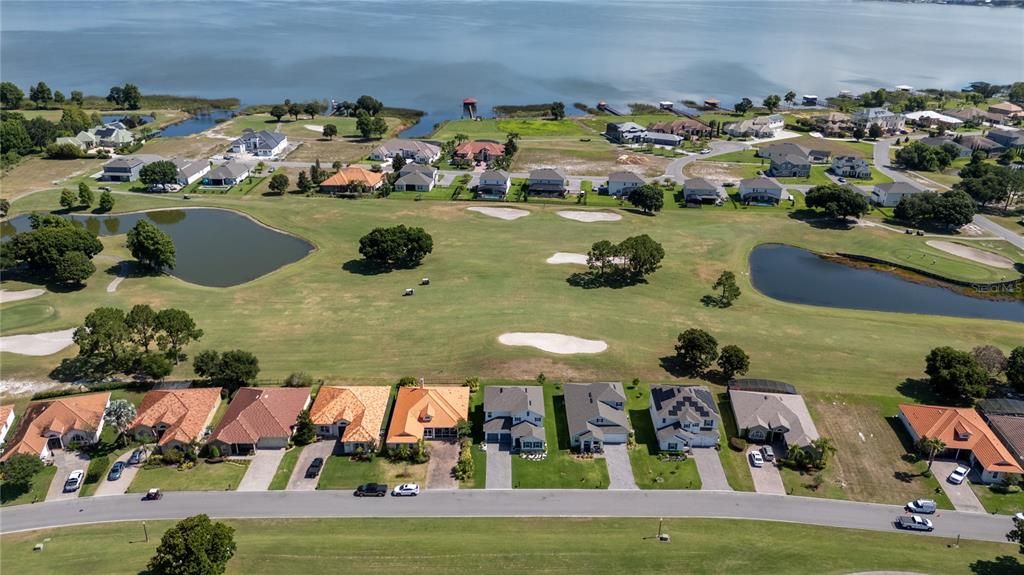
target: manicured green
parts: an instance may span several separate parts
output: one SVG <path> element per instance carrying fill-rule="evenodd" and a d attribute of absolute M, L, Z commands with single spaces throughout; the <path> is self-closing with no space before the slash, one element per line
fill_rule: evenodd
<path fill-rule="evenodd" d="M 0 506 L 4 507 L 45 501 L 49 487 L 55 476 L 57 471 L 56 467 L 51 465 L 46 467 L 33 478 L 31 488 L 27 491 L 20 493 L 16 493 L 7 485 L 0 483 Z"/>
<path fill-rule="evenodd" d="M 609 482 L 607 468 L 603 459 L 585 459 L 574 456 L 570 450 L 570 442 L 564 406 L 564 397 L 560 388 L 555 390 L 555 384 L 544 384 L 545 410 L 545 431 L 547 442 L 547 458 L 539 461 L 528 460 L 516 455 L 512 455 L 512 488 L 583 489 L 590 488 L 607 489 Z"/>
<path fill-rule="evenodd" d="M 30 302 L 19 305 L 6 306 L 0 314 L 0 331 L 8 334 L 12 330 L 22 329 L 45 321 L 52 318 L 56 315 L 56 310 L 51 305 L 40 303 L 35 303 Z"/>
<path fill-rule="evenodd" d="M 134 480 L 128 489 L 127 493 L 143 493 L 152 488 L 159 488 L 163 491 L 213 491 L 236 490 L 250 463 L 245 460 L 229 460 L 221 463 L 211 464 L 200 461 L 192 469 L 180 470 L 174 465 L 140 468 Z"/>
<path fill-rule="evenodd" d="M 1010 515 L 1020 512 L 1024 512 L 1024 492 L 1009 494 L 998 493 L 989 486 L 983 485 L 971 484 L 971 486 L 980 501 L 988 513 Z"/>
<path fill-rule="evenodd" d="M 634 519 L 485 518 L 439 519 L 368 518 L 352 519 L 226 520 L 235 529 L 236 553 L 227 565 L 227 574 L 327 573 L 344 566 L 344 573 L 356 575 L 408 573 L 448 573 L 454 575 L 486 573 L 560 573 L 674 575 L 681 572 L 715 574 L 753 573 L 838 575 L 866 571 L 886 570 L 955 575 L 1017 573 L 1021 569 L 1016 545 L 963 540 L 955 548 L 949 539 L 906 534 L 806 526 L 786 523 L 717 519 L 666 519 L 662 529 L 672 537 L 672 543 L 657 542 L 658 518 Z M 32 575 L 62 572 L 134 575 L 143 570 L 172 521 L 147 521 L 149 541 L 144 543 L 142 526 L 137 522 L 92 525 L 5 535 L 0 542 L 0 567 L 4 572 Z M 42 553 L 31 548 L 46 539 Z"/>
<path fill-rule="evenodd" d="M 302 451 L 302 447 L 293 447 L 286 452 L 282 458 L 277 470 L 269 486 L 269 490 L 285 490 L 289 481 Z"/>
<path fill-rule="evenodd" d="M 356 461 L 346 456 L 332 456 L 327 458 L 319 479 L 318 489 L 353 489 L 364 483 L 376 482 L 386 484 L 390 487 L 403 483 L 417 483 L 423 486 L 426 475 L 427 464 L 391 463 L 383 457 L 375 457 L 372 462 Z"/>

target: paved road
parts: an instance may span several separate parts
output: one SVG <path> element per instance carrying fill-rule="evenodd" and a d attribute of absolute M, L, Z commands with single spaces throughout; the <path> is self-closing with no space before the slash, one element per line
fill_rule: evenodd
<path fill-rule="evenodd" d="M 1024 237 L 1004 227 L 984 216 L 975 214 L 973 223 L 986 231 L 1002 238 L 1020 249 L 1024 250 Z"/>
<path fill-rule="evenodd" d="M 160 502 L 142 502 L 139 495 L 130 495 L 48 502 L 4 508 L 0 530 L 4 533 L 99 522 L 177 519 L 201 513 L 217 518 L 388 517 L 696 517 L 768 520 L 893 532 L 892 521 L 904 511 L 896 506 L 802 497 L 762 495 L 744 492 L 680 491 L 516 490 L 472 490 L 426 491 L 416 498 L 354 498 L 348 490 L 304 492 L 168 492 Z M 933 517 L 937 528 L 931 535 L 1002 542 L 1011 527 L 1011 520 L 1005 516 L 945 511 Z"/>

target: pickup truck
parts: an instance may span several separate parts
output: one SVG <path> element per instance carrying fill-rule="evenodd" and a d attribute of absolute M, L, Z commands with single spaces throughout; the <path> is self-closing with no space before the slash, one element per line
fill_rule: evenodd
<path fill-rule="evenodd" d="M 932 531 L 934 528 L 932 522 L 917 515 L 910 515 L 906 516 L 900 516 L 895 523 L 897 528 L 901 529 L 921 531 Z"/>
<path fill-rule="evenodd" d="M 383 484 L 373 483 L 367 483 L 359 486 L 353 494 L 357 497 L 365 497 L 369 496 L 384 497 L 388 491 L 388 486 Z"/>

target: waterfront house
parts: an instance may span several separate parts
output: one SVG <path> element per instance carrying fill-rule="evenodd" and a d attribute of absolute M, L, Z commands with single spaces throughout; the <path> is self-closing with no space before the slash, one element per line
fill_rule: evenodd
<path fill-rule="evenodd" d="M 816 116 L 811 119 L 811 125 L 819 132 L 827 137 L 840 137 L 850 133 L 854 126 L 851 115 L 839 112 L 832 112 L 830 113 Z"/>
<path fill-rule="evenodd" d="M 831 171 L 834 175 L 842 177 L 861 179 L 867 179 L 871 177 L 871 168 L 867 161 L 862 158 L 854 156 L 840 156 L 833 159 L 831 166 Z"/>
<path fill-rule="evenodd" d="M 257 131 L 245 129 L 241 137 L 232 142 L 230 149 L 231 153 L 247 153 L 259 157 L 272 158 L 283 152 L 288 146 L 287 136 L 279 132 Z"/>
<path fill-rule="evenodd" d="M 94 128 L 90 130 L 96 141 L 96 145 L 100 147 L 116 149 L 133 142 L 135 138 L 133 133 L 125 128 L 121 123 L 114 123 Z"/>
<path fill-rule="evenodd" d="M 543 388 L 539 386 L 486 386 L 484 390 L 484 405 L 483 432 L 487 443 L 505 446 L 514 451 L 543 451 L 546 447 L 546 437 L 544 424 L 545 410 Z"/>
<path fill-rule="evenodd" d="M 940 128 L 952 130 L 961 126 L 963 121 L 955 117 L 929 110 L 906 113 L 904 116 L 908 121 L 917 126 L 924 128 Z"/>
<path fill-rule="evenodd" d="M 896 207 L 902 199 L 912 195 L 924 193 L 932 193 L 928 190 L 919 188 L 914 185 L 907 182 L 894 182 L 890 183 L 875 184 L 871 197 L 871 202 L 882 207 Z"/>
<path fill-rule="evenodd" d="M 596 382 L 598 383 L 563 384 L 566 418 L 571 448 L 585 452 L 602 451 L 605 445 L 627 444 L 630 433 L 629 419 L 625 410 L 626 400 L 621 382 Z"/>
<path fill-rule="evenodd" d="M 530 196 L 563 197 L 567 194 L 568 179 L 560 168 L 542 168 L 529 171 L 528 192 Z"/>
<path fill-rule="evenodd" d="M 203 160 L 193 161 L 175 157 L 172 161 L 178 169 L 176 183 L 181 186 L 185 186 L 199 180 L 211 171 L 210 162 Z"/>
<path fill-rule="evenodd" d="M 641 142 L 648 131 L 642 126 L 633 122 L 619 122 L 617 123 L 608 123 L 606 126 L 605 135 L 611 142 L 621 144 L 628 144 Z"/>
<path fill-rule="evenodd" d="M 175 448 L 184 450 L 191 442 L 202 440 L 222 400 L 220 388 L 204 387 L 198 388 L 155 390 L 149 391 L 144 395 L 136 416 L 129 426 L 128 433 L 137 440 L 144 443 L 156 443 L 161 450 Z"/>
<path fill-rule="evenodd" d="M 710 126 L 696 119 L 685 117 L 670 121 L 652 123 L 647 128 L 647 132 L 652 132 L 672 134 L 689 138 L 702 138 L 711 137 L 712 130 Z"/>
<path fill-rule="evenodd" d="M 243 387 L 236 391 L 222 419 L 210 437 L 209 445 L 217 446 L 223 455 L 252 455 L 256 449 L 283 449 L 287 447 L 296 426 L 299 414 L 308 407 L 310 400 L 310 388 L 267 387 L 263 388 Z"/>
<path fill-rule="evenodd" d="M 481 173 L 476 189 L 476 195 L 477 199 L 504 200 L 510 189 L 511 183 L 511 179 L 509 173 L 502 170 L 487 170 Z"/>
<path fill-rule="evenodd" d="M 724 132 L 729 135 L 735 137 L 771 138 L 777 136 L 782 130 L 784 126 L 784 117 L 778 113 L 766 116 L 761 116 L 732 123 L 727 124 L 724 128 Z"/>
<path fill-rule="evenodd" d="M 903 129 L 905 125 L 906 120 L 904 116 L 879 107 L 880 108 L 866 108 L 856 111 L 852 116 L 853 123 L 867 130 L 873 125 L 877 125 L 882 129 L 884 133 L 894 133 Z"/>
<path fill-rule="evenodd" d="M 377 161 L 392 161 L 394 157 L 399 156 L 420 164 L 430 164 L 438 160 L 441 154 L 441 147 L 425 141 L 405 139 L 390 139 L 379 145 L 370 152 L 369 159 Z"/>
<path fill-rule="evenodd" d="M 114 159 L 104 164 L 101 179 L 104 181 L 129 182 L 137 180 L 142 168 L 146 163 L 140 157 L 127 156 Z"/>
<path fill-rule="evenodd" d="M 369 192 L 379 189 L 384 182 L 384 174 L 372 171 L 362 167 L 353 165 L 343 168 L 322 182 L 319 188 L 321 193 L 335 195 L 356 194 L 355 190 L 361 188 Z"/>
<path fill-rule="evenodd" d="M 621 197 L 628 195 L 630 191 L 645 184 L 645 181 L 635 173 L 630 171 L 617 171 L 609 174 L 607 184 L 607 191 L 610 196 Z"/>
<path fill-rule="evenodd" d="M 649 411 L 656 433 L 660 450 L 664 452 L 679 452 L 694 447 L 713 447 L 719 443 L 720 415 L 710 390 L 706 386 L 651 385 Z"/>
<path fill-rule="evenodd" d="M 103 416 L 109 404 L 111 392 L 101 392 L 60 397 L 55 399 L 34 401 L 29 403 L 21 419 L 14 437 L 8 442 L 0 461 L 4 461 L 17 454 L 30 454 L 48 461 L 55 450 L 68 448 L 74 446 L 89 446 L 99 442 L 104 424 Z"/>
<path fill-rule="evenodd" d="M 470 161 L 488 163 L 499 157 L 504 156 L 505 150 L 504 145 L 498 142 L 489 140 L 475 140 L 466 142 L 457 147 L 454 154 L 456 159 Z"/>
<path fill-rule="evenodd" d="M 781 185 L 774 181 L 765 177 L 759 177 L 741 180 L 739 187 L 739 193 L 741 200 L 747 203 L 768 203 L 777 204 L 781 201 L 790 198 L 789 194 L 784 191 Z"/>
<path fill-rule="evenodd" d="M 379 445 L 390 396 L 390 387 L 382 385 L 350 386 L 325 386 L 320 388 L 313 404 L 310 409 L 310 417 L 320 437 L 337 440 L 340 452 L 347 454 L 370 450 Z"/>
<path fill-rule="evenodd" d="M 438 170 L 432 166 L 415 163 L 410 163 L 402 167 L 398 174 L 399 176 L 394 183 L 394 187 L 395 191 L 406 191 L 427 192 L 433 189 L 436 181 Z"/>
<path fill-rule="evenodd" d="M 392 412 L 391 421 L 387 434 L 386 445 L 390 448 L 417 443 L 420 440 L 440 440 L 455 441 L 458 437 L 458 429 L 460 421 L 467 420 L 469 411 L 469 388 L 460 386 L 426 386 L 424 387 L 403 387 L 399 388 Z"/>
<path fill-rule="evenodd" d="M 245 180 L 249 175 L 249 168 L 240 162 L 230 161 L 229 162 L 209 171 L 203 178 L 203 185 L 211 187 L 228 187 L 233 186 Z"/>

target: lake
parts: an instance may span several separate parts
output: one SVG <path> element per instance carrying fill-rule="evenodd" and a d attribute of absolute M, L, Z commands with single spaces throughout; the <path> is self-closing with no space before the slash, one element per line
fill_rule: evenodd
<path fill-rule="evenodd" d="M 1004 84 L 1024 78 L 1024 9 L 839 0 L 567 0 L 557 1 L 517 0 L 330 0 L 234 1 L 3 0 L 3 17 L 0 21 L 0 61 L 5 79 L 18 83 L 27 94 L 29 83 L 45 80 L 54 89 L 106 95 L 111 85 L 133 82 L 145 93 L 241 98 L 247 104 L 316 99 L 354 99 L 362 93 L 373 94 L 387 104 L 427 110 L 424 127 L 459 114 L 463 97 L 478 97 L 481 111 L 489 114 L 491 106 L 561 100 L 568 104 L 718 98 L 730 105 L 745 95 L 759 102 L 764 95 L 792 91 L 828 96 L 846 88 L 856 93 L 899 84 L 957 89 L 976 79 Z"/>
<path fill-rule="evenodd" d="M 884 271 L 852 267 L 822 258 L 810 251 L 790 246 L 775 244 L 766 244 L 755 247 L 750 256 L 751 280 L 757 291 L 775 299 L 799 304 L 868 310 L 1006 320 L 1024 322 L 1024 301 L 997 301 L 971 297 L 942 287 L 915 283 Z"/>
<path fill-rule="evenodd" d="M 188 282 L 211 287 L 229 287 L 250 281 L 303 258 L 314 248 L 311 244 L 297 237 L 266 227 L 239 213 L 220 209 L 199 208 L 195 209 L 170 209 L 109 216 L 70 216 L 98 236 L 124 235 L 141 219 L 148 220 L 171 237 L 176 248 L 176 268 L 167 272 Z M 31 230 L 28 215 L 22 215 L 3 223 L 2 235 L 5 239 L 17 232 Z M 97 261 L 97 268 L 104 269 L 102 261 Z"/>
<path fill-rule="evenodd" d="M 160 131 L 159 135 L 163 137 L 178 137 L 187 136 L 205 131 L 215 126 L 219 123 L 233 117 L 236 112 L 229 110 L 210 110 L 210 111 L 198 113 L 185 120 L 171 125 L 164 128 Z"/>

